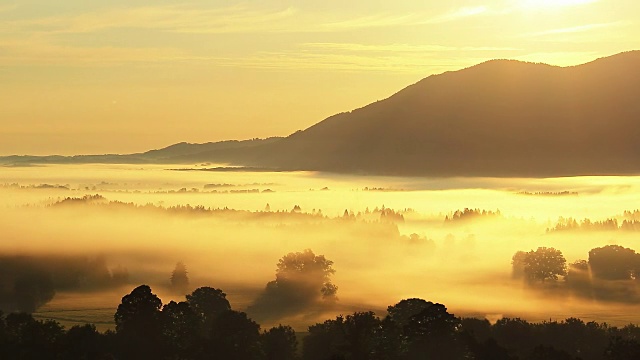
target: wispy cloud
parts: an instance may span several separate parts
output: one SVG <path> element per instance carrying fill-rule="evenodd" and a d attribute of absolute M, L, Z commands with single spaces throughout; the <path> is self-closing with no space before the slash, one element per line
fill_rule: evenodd
<path fill-rule="evenodd" d="M 517 0 L 516 6 L 525 9 L 549 9 L 561 7 L 570 7 L 595 3 L 600 0 Z"/>
<path fill-rule="evenodd" d="M 448 13 L 433 17 L 424 21 L 423 24 L 435 24 L 449 22 L 489 13 L 490 13 L 489 7 L 483 6 L 479 6 L 477 7 L 464 7 L 453 11 Z"/>
<path fill-rule="evenodd" d="M 535 37 L 553 35 L 564 34 L 581 33 L 599 29 L 615 27 L 627 25 L 627 23 L 623 22 L 611 22 L 609 23 L 604 23 L 588 24 L 570 27 L 563 28 L 553 29 L 537 32 L 524 34 L 524 36 L 529 37 Z"/>
<path fill-rule="evenodd" d="M 190 7 L 179 5 L 163 6 L 128 8 L 121 8 L 77 14 L 71 14 L 31 19 L 18 20 L 5 22 L 2 28 L 6 30 L 11 29 L 15 31 L 56 34 L 65 33 L 88 33 L 107 29 L 124 28 L 152 29 L 169 32 L 196 33 L 223 33 L 269 31 L 279 31 L 284 30 L 288 23 L 283 20 L 292 18 L 296 13 L 296 9 L 290 8 L 278 10 L 256 10 L 241 6 L 207 9 Z"/>
<path fill-rule="evenodd" d="M 212 61 L 220 66 L 281 70 L 319 70 L 342 71 L 369 71 L 415 73 L 424 73 L 427 68 L 431 70 L 436 69 L 444 71 L 458 67 L 458 63 L 448 60 L 442 60 L 438 62 L 428 61 L 423 57 L 410 57 L 399 55 L 375 56 L 366 56 L 355 54 L 320 53 L 298 52 L 264 52 L 256 55 L 239 59 L 235 58 L 210 58 L 201 60 Z"/>
<path fill-rule="evenodd" d="M 438 24 L 457 20 L 487 13 L 490 10 L 484 6 L 478 7 L 465 7 L 449 12 L 437 15 L 427 14 L 377 14 L 340 21 L 322 24 L 323 28 L 335 30 L 397 26 L 410 26 L 415 25 Z"/>
<path fill-rule="evenodd" d="M 491 55 L 483 56 L 483 51 L 490 53 L 501 52 L 510 52 L 519 49 L 511 48 L 483 47 L 460 47 L 433 45 L 387 44 L 327 43 L 304 43 L 294 49 L 285 51 L 261 52 L 241 59 L 233 58 L 202 58 L 201 61 L 211 61 L 221 66 L 282 70 L 322 70 L 360 72 L 364 71 L 426 74 L 428 68 L 430 73 L 441 72 L 460 68 L 490 59 Z"/>
<path fill-rule="evenodd" d="M 505 47 L 475 47 L 467 46 L 457 47 L 453 46 L 431 45 L 397 44 L 369 44 L 347 43 L 305 43 L 301 45 L 306 48 L 317 49 L 332 50 L 358 52 L 390 52 L 395 53 L 418 52 L 422 53 L 435 52 L 464 51 L 511 51 L 518 50 L 517 48 Z"/>
<path fill-rule="evenodd" d="M 6 32 L 32 32 L 42 34 L 88 33 L 109 29 L 126 28 L 150 29 L 164 32 L 213 34 L 218 33 L 290 32 L 329 32 L 365 28 L 438 24 L 481 15 L 489 12 L 487 7 L 464 7 L 445 13 L 436 15 L 423 13 L 395 14 L 375 14 L 332 22 L 328 22 L 315 14 L 300 12 L 297 8 L 290 7 L 277 9 L 249 7 L 244 5 L 231 6 L 218 8 L 206 8 L 183 5 L 162 5 L 164 6 L 125 7 L 75 14 L 63 14 L 55 16 L 7 21 L 0 25 L 0 30 Z"/>
<path fill-rule="evenodd" d="M 153 63 L 174 61 L 185 56 L 184 52 L 178 49 L 160 48 L 134 48 L 102 47 L 79 47 L 58 45 L 34 39 L 26 40 L 0 40 L 0 65 L 9 66 L 40 65 L 53 66 L 57 65 L 64 66 L 100 66 L 139 63 Z"/>

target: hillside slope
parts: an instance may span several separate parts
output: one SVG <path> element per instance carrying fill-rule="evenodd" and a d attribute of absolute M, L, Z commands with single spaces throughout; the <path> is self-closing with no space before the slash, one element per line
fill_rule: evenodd
<path fill-rule="evenodd" d="M 506 60 L 493 60 L 462 70 L 428 77 L 388 98 L 354 111 L 333 116 L 305 130 L 268 145 L 257 147 L 258 151 L 223 154 L 233 161 L 247 165 L 295 169 L 376 174 L 449 176 L 479 175 L 484 176 L 549 176 L 590 174 L 637 173 L 640 169 L 640 50 L 620 54 L 575 67 L 560 67 Z"/>

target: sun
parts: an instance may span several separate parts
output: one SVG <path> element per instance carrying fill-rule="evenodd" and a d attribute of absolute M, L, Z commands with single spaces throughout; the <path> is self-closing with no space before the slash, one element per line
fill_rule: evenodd
<path fill-rule="evenodd" d="M 587 4 L 596 2 L 599 0 L 519 0 L 518 3 L 521 8 L 532 10 L 538 9 L 538 10 L 564 7 L 571 6 Z"/>

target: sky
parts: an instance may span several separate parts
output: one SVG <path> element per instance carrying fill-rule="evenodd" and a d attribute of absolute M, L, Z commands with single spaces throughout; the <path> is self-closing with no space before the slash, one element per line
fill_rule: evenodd
<path fill-rule="evenodd" d="M 82 0 L 0 0 L 0 155 L 92 154 L 141 152 L 183 141 L 195 143 L 287 135 L 308 127 L 336 113 L 348 111 L 385 98 L 429 75 L 461 69 L 490 59 L 505 58 L 567 66 L 576 65 L 624 51 L 640 49 L 640 3 L 636 0 L 462 0 L 440 1 L 408 0 L 380 1 L 295 1 L 273 0 L 254 1 Z"/>

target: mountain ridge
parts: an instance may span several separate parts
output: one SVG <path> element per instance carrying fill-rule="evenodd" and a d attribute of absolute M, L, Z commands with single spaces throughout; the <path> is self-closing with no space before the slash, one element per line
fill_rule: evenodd
<path fill-rule="evenodd" d="M 198 144 L 179 143 L 168 147 L 139 154 L 123 155 L 123 159 L 151 159 L 155 161 L 228 163 L 253 167 L 268 167 L 283 170 L 306 170 L 385 175 L 434 176 L 549 176 L 627 174 L 640 172 L 640 145 L 636 144 L 640 134 L 640 62 L 640 51 L 630 51 L 575 66 L 565 67 L 503 59 L 491 60 L 462 69 L 429 76 L 399 91 L 387 98 L 354 110 L 333 115 L 307 128 L 286 137 L 251 143 L 225 142 Z"/>

